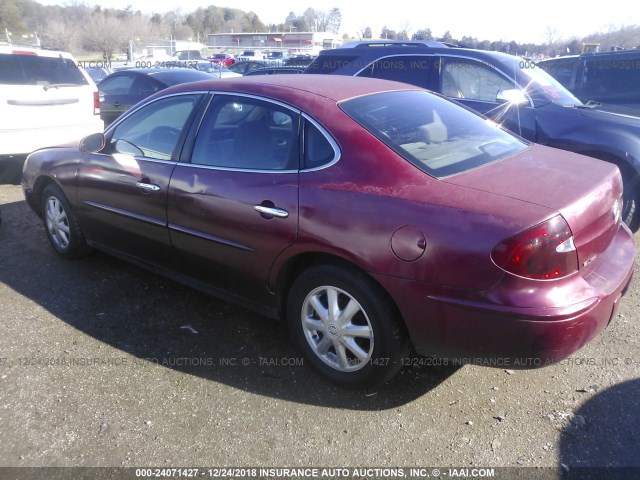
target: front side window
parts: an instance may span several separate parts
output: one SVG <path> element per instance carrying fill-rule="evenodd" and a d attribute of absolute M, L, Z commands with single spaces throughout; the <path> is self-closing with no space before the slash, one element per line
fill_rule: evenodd
<path fill-rule="evenodd" d="M 425 91 L 414 90 L 381 93 L 354 98 L 340 103 L 340 107 L 352 118 L 402 157 L 426 173 L 439 178 L 463 172 L 505 158 L 528 148 L 528 143 L 503 130 L 492 122 L 450 101 Z"/>
<path fill-rule="evenodd" d="M 441 94 L 451 98 L 490 102 L 496 102 L 499 91 L 517 88 L 514 83 L 490 67 L 480 62 L 462 59 L 444 57 L 442 61 L 441 76 Z"/>
<path fill-rule="evenodd" d="M 299 115 L 285 107 L 265 101 L 247 97 L 227 95 L 216 95 L 200 127 L 193 150 L 191 163 L 220 168 L 275 171 L 299 169 L 298 131 Z"/>
<path fill-rule="evenodd" d="M 109 143 L 108 153 L 121 153 L 161 160 L 171 160 L 174 156 L 176 146 L 186 124 L 202 96 L 201 94 L 189 94 L 163 98 L 147 105 L 136 111 L 123 120 L 115 129 Z"/>

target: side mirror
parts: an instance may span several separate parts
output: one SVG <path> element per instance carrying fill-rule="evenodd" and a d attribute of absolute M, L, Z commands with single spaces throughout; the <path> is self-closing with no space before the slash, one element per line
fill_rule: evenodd
<path fill-rule="evenodd" d="M 105 144 L 105 137 L 103 133 L 95 133 L 87 136 L 82 139 L 79 143 L 79 148 L 82 153 L 96 153 L 100 151 L 104 148 Z"/>
<path fill-rule="evenodd" d="M 502 103 L 509 103 L 517 105 L 520 105 L 529 103 L 528 97 L 526 95 L 522 90 L 516 89 L 506 89 L 498 91 L 496 97 L 496 101 Z"/>

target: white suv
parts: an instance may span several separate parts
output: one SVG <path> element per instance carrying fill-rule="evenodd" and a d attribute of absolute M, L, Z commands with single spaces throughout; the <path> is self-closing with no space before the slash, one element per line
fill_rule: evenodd
<path fill-rule="evenodd" d="M 76 141 L 89 134 L 103 131 L 104 125 L 100 118 L 98 91 L 94 83 L 85 71 L 78 66 L 71 55 L 64 52 L 20 47 L 13 45 L 0 45 L 0 164 L 9 157 L 22 156 L 40 148 Z"/>

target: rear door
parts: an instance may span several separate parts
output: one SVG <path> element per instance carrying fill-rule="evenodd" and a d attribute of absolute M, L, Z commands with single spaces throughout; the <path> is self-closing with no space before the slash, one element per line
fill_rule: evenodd
<path fill-rule="evenodd" d="M 272 299 L 267 289 L 268 274 L 275 258 L 297 239 L 298 222 L 299 112 L 282 105 L 255 97 L 226 94 L 216 94 L 199 128 L 189 163 L 177 164 L 170 183 L 168 199 L 168 218 L 171 240 L 177 254 L 177 264 L 186 274 L 206 282 L 209 286 L 266 304 Z"/>

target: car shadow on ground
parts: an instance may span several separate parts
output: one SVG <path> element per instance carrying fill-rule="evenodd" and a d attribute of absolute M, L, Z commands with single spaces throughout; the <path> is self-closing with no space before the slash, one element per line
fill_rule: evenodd
<path fill-rule="evenodd" d="M 597 480 L 604 479 L 615 480 L 640 479 L 640 378 L 618 384 L 597 393 L 577 410 L 563 429 L 560 439 L 560 470 L 564 480 Z"/>
<path fill-rule="evenodd" d="M 285 324 L 267 319 L 242 308 L 205 295 L 104 254 L 97 252 L 84 259 L 70 261 L 59 257 L 48 243 L 40 220 L 23 201 L 2 205 L 2 223 L 0 227 L 0 281 L 68 324 L 98 340 L 140 359 L 254 393 L 297 402 L 345 409 L 366 410 L 383 410 L 406 404 L 432 390 L 457 371 L 459 367 L 418 365 L 405 367 L 397 377 L 381 387 L 366 391 L 350 391 L 334 386 L 315 373 L 290 342 Z M 62 338 L 59 355 L 69 349 Z M 75 346 L 73 356 L 79 356 L 82 349 Z M 37 336 L 37 324 L 33 323 L 33 331 Z"/>

